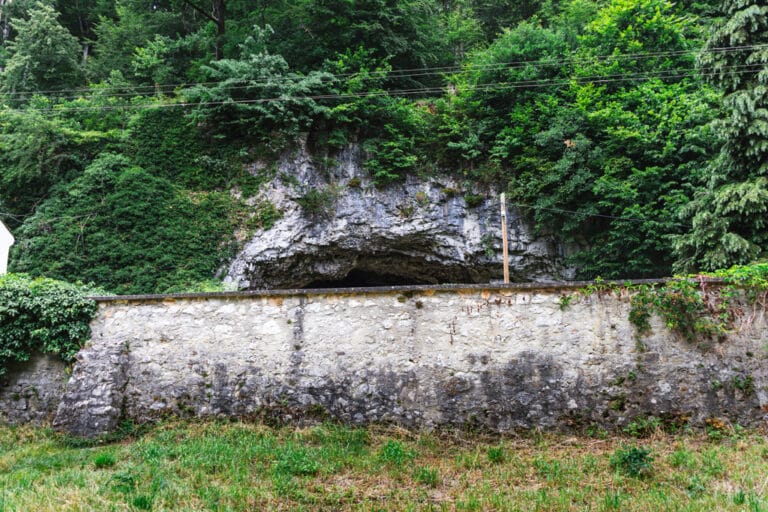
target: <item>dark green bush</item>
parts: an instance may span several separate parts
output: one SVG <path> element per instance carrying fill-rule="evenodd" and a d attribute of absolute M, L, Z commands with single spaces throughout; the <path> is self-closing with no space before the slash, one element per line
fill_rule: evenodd
<path fill-rule="evenodd" d="M 86 297 L 88 289 L 80 286 L 45 278 L 34 279 L 22 274 L 7 274 L 0 277 L 0 376 L 6 372 L 10 363 L 28 360 L 32 354 L 38 352 L 57 355 L 66 361 L 70 361 L 90 335 L 89 323 L 97 309 L 96 303 Z"/>
<path fill-rule="evenodd" d="M 619 472 L 628 476 L 640 478 L 649 476 L 652 470 L 652 466 L 653 458 L 649 449 L 643 447 L 629 446 L 623 446 L 617 449 L 611 457 L 610 461 L 611 467 L 615 469 Z"/>

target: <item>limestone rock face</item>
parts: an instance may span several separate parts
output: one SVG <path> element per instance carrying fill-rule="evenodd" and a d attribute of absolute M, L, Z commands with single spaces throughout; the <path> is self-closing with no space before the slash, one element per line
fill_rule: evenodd
<path fill-rule="evenodd" d="M 421 179 L 411 176 L 404 182 L 377 189 L 363 166 L 363 155 L 358 145 L 350 145 L 333 159 L 313 159 L 304 146 L 279 162 L 277 175 L 253 201 L 254 205 L 267 199 L 282 211 L 282 217 L 271 229 L 258 231 L 246 244 L 229 266 L 225 280 L 242 289 L 282 288 L 322 286 L 453 283 L 486 283 L 502 277 L 500 211 L 497 192 L 485 190 L 480 204 L 468 205 L 464 194 L 477 192 L 466 189 L 466 185 L 448 178 Z M 516 281 L 561 280 L 570 276 L 559 260 L 569 250 L 551 236 L 535 236 L 531 227 L 514 207 L 507 209 L 511 280 Z"/>

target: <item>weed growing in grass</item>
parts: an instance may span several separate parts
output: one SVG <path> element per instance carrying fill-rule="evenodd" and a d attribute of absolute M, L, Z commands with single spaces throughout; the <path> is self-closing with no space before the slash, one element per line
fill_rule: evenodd
<path fill-rule="evenodd" d="M 317 474 L 320 469 L 320 463 L 315 459 L 314 454 L 305 448 L 288 445 L 278 453 L 277 459 L 273 467 L 274 471 L 279 474 L 299 476 L 311 476 Z"/>
<path fill-rule="evenodd" d="M 766 512 L 768 509 L 765 505 L 764 501 L 758 496 L 750 492 L 747 497 L 747 502 L 750 512 Z"/>
<path fill-rule="evenodd" d="M 610 491 L 604 496 L 603 503 L 603 510 L 620 510 L 622 503 L 624 499 L 624 495 L 619 491 Z"/>
<path fill-rule="evenodd" d="M 124 494 L 128 494 L 134 491 L 136 484 L 136 478 L 132 471 L 126 469 L 125 471 L 119 472 L 113 475 L 111 479 L 112 483 L 112 490 Z"/>
<path fill-rule="evenodd" d="M 692 452 L 684 448 L 680 448 L 676 450 L 669 456 L 668 461 L 671 466 L 675 468 L 693 468 L 695 465 L 695 460 Z"/>
<path fill-rule="evenodd" d="M 558 481 L 563 477 L 564 471 L 562 464 L 559 460 L 547 460 L 541 457 L 537 457 L 534 461 L 534 466 L 538 474 L 543 477 L 548 481 Z"/>
<path fill-rule="evenodd" d="M 734 495 L 732 499 L 733 503 L 736 505 L 742 505 L 746 503 L 746 495 L 743 490 L 739 489 Z"/>
<path fill-rule="evenodd" d="M 499 446 L 495 447 L 489 447 L 487 453 L 488 459 L 491 463 L 496 464 L 505 462 L 506 456 L 503 448 Z"/>
<path fill-rule="evenodd" d="M 358 455 L 364 453 L 370 444 L 370 436 L 367 430 L 359 428 L 353 429 L 339 425 L 329 423 L 312 429 L 310 436 L 310 440 L 321 445 L 332 447 L 337 451 L 341 451 L 350 455 Z"/>
<path fill-rule="evenodd" d="M 137 495 L 132 499 L 132 503 L 135 508 L 139 510 L 151 510 L 154 500 L 152 496 L 144 495 Z"/>
<path fill-rule="evenodd" d="M 719 457 L 717 449 L 711 449 L 702 453 L 702 457 L 703 469 L 708 476 L 715 477 L 721 477 L 724 473 L 724 467 L 722 462 Z"/>
<path fill-rule="evenodd" d="M 695 498 L 700 496 L 706 491 L 706 487 L 705 483 L 699 475 L 694 475 L 689 478 L 688 483 L 686 487 L 686 491 L 690 496 Z"/>
<path fill-rule="evenodd" d="M 721 442 L 725 437 L 724 431 L 718 428 L 710 426 L 706 426 L 706 434 L 710 441 L 717 443 Z"/>
<path fill-rule="evenodd" d="M 414 472 L 414 480 L 419 483 L 433 488 L 438 486 L 440 480 L 438 470 L 434 468 L 428 467 L 418 467 Z"/>
<path fill-rule="evenodd" d="M 598 459 L 594 455 L 590 454 L 586 454 L 583 458 L 581 465 L 581 469 L 583 473 L 588 474 L 595 474 L 598 470 Z"/>
<path fill-rule="evenodd" d="M 116 463 L 116 459 L 113 453 L 108 452 L 104 452 L 96 455 L 93 460 L 93 463 L 96 468 L 100 469 L 113 467 Z"/>
<path fill-rule="evenodd" d="M 400 465 L 415 458 L 416 453 L 412 450 L 404 446 L 400 441 L 388 440 L 380 449 L 378 453 L 378 458 L 384 462 L 395 465 Z"/>
<path fill-rule="evenodd" d="M 455 463 L 463 469 L 468 470 L 475 469 L 481 467 L 481 454 L 477 451 L 473 451 L 475 452 L 461 454 L 455 457 Z"/>
<path fill-rule="evenodd" d="M 456 510 L 471 511 L 475 511 L 482 510 L 482 504 L 479 498 L 474 494 L 469 494 L 465 499 L 461 499 L 456 502 Z"/>
<path fill-rule="evenodd" d="M 586 431 L 587 436 L 592 438 L 601 439 L 607 439 L 609 435 L 608 431 L 604 428 L 597 424 L 591 424 Z"/>
<path fill-rule="evenodd" d="M 652 415 L 647 417 L 637 417 L 624 428 L 623 431 L 633 437 L 639 438 L 648 437 L 662 427 L 662 421 L 658 418 Z"/>
<path fill-rule="evenodd" d="M 610 459 L 611 467 L 621 473 L 631 477 L 642 478 L 650 476 L 652 469 L 653 458 L 650 450 L 643 447 L 629 446 L 622 446 L 615 451 Z"/>
<path fill-rule="evenodd" d="M 734 441 L 744 440 L 746 433 L 744 427 L 737 423 L 733 425 L 731 433 L 731 439 Z"/>
<path fill-rule="evenodd" d="M 281 496 L 295 496 L 299 491 L 299 486 L 293 477 L 289 474 L 275 473 L 272 477 L 272 483 L 276 493 Z"/>
<path fill-rule="evenodd" d="M 158 462 L 162 455 L 162 451 L 158 445 L 154 444 L 149 444 L 142 447 L 140 453 L 142 458 L 145 462 L 153 464 Z"/>

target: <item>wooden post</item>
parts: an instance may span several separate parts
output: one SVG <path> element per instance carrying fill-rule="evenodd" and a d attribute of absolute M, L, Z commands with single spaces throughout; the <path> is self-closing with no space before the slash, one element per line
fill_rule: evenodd
<path fill-rule="evenodd" d="M 507 222 L 506 202 L 505 193 L 502 193 L 500 198 L 501 208 L 502 246 L 503 244 L 503 272 L 504 284 L 509 284 L 509 270 L 508 247 Z"/>

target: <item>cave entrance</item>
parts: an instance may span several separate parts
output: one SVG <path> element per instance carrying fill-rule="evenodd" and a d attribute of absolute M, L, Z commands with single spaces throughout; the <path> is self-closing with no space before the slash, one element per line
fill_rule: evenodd
<path fill-rule="evenodd" d="M 332 280 L 315 280 L 302 288 L 309 289 L 346 288 L 363 287 L 388 286 L 402 286 L 415 285 L 434 284 L 434 281 L 427 281 L 409 277 L 356 269 L 352 269 L 344 278 Z"/>

